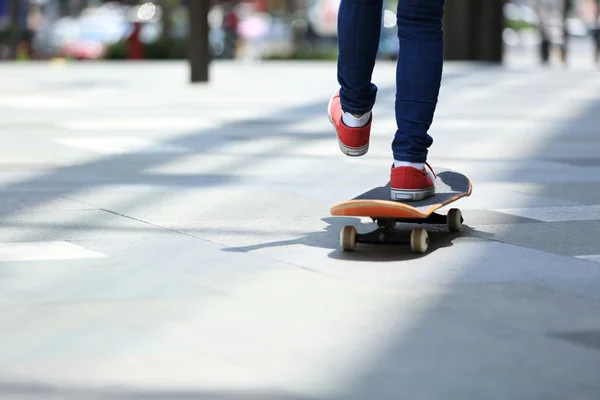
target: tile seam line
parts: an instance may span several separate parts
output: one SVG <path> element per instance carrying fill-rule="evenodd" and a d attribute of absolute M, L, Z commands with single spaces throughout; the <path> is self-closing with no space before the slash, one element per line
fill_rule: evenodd
<path fill-rule="evenodd" d="M 189 237 L 209 243 L 220 245 L 219 243 L 188 233 L 184 232 L 147 221 L 114 211 L 108 209 L 102 208 L 98 208 L 99 211 L 107 212 L 108 213 L 124 218 L 141 223 L 147 225 L 165 230 L 169 232 L 175 233 L 184 236 Z"/>
<path fill-rule="evenodd" d="M 222 243 L 215 241 L 210 240 L 188 233 L 184 232 L 146 221 L 133 217 L 103 208 L 99 208 L 99 210 L 124 218 L 128 219 L 165 230 L 171 232 L 184 236 L 194 238 L 194 239 L 213 244 L 220 246 L 224 248 L 230 248 L 230 247 Z M 283 264 L 297 268 L 321 275 L 330 276 L 328 277 L 337 278 L 333 275 L 328 274 L 318 271 L 290 262 L 282 260 L 262 254 L 254 254 L 254 255 L 264 259 L 268 259 L 274 261 L 280 262 Z"/>

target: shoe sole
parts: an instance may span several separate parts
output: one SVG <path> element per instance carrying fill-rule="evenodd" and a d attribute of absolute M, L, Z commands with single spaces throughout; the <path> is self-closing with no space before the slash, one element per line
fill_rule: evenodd
<path fill-rule="evenodd" d="M 349 147 L 343 144 L 338 137 L 338 142 L 340 150 L 347 156 L 356 157 L 365 155 L 368 151 L 369 147 L 369 143 L 365 146 L 359 148 Z"/>
<path fill-rule="evenodd" d="M 368 151 L 369 148 L 369 144 L 358 148 L 352 147 L 347 146 L 342 143 L 338 135 L 338 142 L 340 150 L 347 156 L 356 157 L 365 155 Z M 337 134 L 337 132 L 333 118 L 331 112 L 331 105 L 333 97 L 329 100 L 328 107 L 328 117 L 330 122 Z"/>
<path fill-rule="evenodd" d="M 417 190 L 413 190 L 397 189 L 391 188 L 391 201 L 419 201 L 429 197 L 435 194 L 435 187 L 425 189 Z"/>

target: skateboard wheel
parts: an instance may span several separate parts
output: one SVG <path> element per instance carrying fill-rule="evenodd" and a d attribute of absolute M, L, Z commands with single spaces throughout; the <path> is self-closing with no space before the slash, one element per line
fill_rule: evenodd
<path fill-rule="evenodd" d="M 342 230 L 340 236 L 340 244 L 343 250 L 350 252 L 355 250 L 356 244 L 356 236 L 357 232 L 355 226 L 345 226 Z"/>
<path fill-rule="evenodd" d="M 450 209 L 447 215 L 447 225 L 448 229 L 452 232 L 460 232 L 462 225 L 462 214 L 460 210 L 455 208 L 454 209 Z"/>
<path fill-rule="evenodd" d="M 423 228 L 413 228 L 411 235 L 411 248 L 414 253 L 422 254 L 426 252 L 428 248 L 429 243 L 429 239 L 427 231 Z"/>

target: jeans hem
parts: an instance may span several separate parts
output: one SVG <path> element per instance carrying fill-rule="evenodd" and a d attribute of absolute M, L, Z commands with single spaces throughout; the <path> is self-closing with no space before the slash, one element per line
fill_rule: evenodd
<path fill-rule="evenodd" d="M 372 111 L 372 108 L 364 109 L 357 109 L 344 106 L 343 103 L 341 107 L 343 112 L 349 113 L 357 115 L 363 115 L 369 112 L 370 111 Z"/>
<path fill-rule="evenodd" d="M 427 162 L 427 156 L 423 156 L 407 155 L 402 153 L 398 153 L 394 152 L 393 154 L 395 162 L 396 161 L 400 161 L 416 163 L 423 163 Z"/>

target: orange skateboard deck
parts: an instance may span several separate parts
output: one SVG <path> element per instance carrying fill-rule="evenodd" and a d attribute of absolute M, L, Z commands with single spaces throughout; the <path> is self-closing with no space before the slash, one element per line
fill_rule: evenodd
<path fill-rule="evenodd" d="M 453 208 L 445 215 L 438 215 L 435 211 L 464 197 L 470 196 L 472 192 L 472 184 L 468 177 L 456 171 L 444 168 L 433 167 L 437 174 L 435 181 L 436 191 L 435 195 L 420 201 L 409 202 L 391 201 L 390 185 L 378 187 L 362 194 L 351 200 L 341 202 L 332 206 L 330 211 L 333 216 L 369 217 L 375 221 L 379 227 L 376 231 L 366 234 L 358 234 L 353 226 L 344 227 L 340 236 L 341 247 L 346 251 L 353 251 L 357 243 L 410 244 L 413 251 L 417 253 L 426 253 L 429 243 L 429 238 L 425 229 L 420 227 L 413 229 L 410 240 L 403 238 L 395 228 L 396 223 L 440 224 L 447 225 L 450 231 L 459 232 L 463 222 L 461 211 Z"/>

